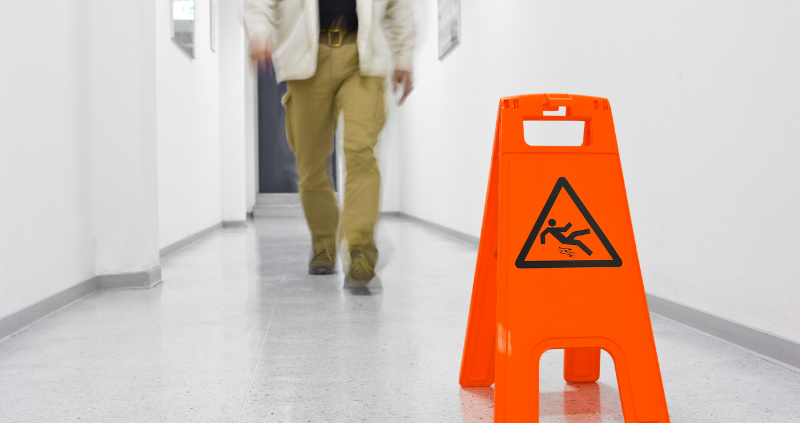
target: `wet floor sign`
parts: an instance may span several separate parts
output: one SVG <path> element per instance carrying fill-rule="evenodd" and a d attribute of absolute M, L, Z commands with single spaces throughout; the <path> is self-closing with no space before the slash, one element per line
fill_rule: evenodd
<path fill-rule="evenodd" d="M 599 378 L 600 349 L 607 351 L 614 361 L 625 422 L 669 422 L 669 418 L 635 244 L 610 107 L 607 99 L 563 94 L 540 94 L 505 98 L 500 101 L 488 189 L 460 377 L 461 386 L 495 386 L 495 422 L 537 422 L 539 415 L 539 358 L 547 349 L 564 349 L 564 379 L 569 382 L 593 382 Z M 532 146 L 525 142 L 523 124 L 525 120 L 584 121 L 583 145 L 572 147 Z M 562 109 L 562 117 L 545 113 Z"/>

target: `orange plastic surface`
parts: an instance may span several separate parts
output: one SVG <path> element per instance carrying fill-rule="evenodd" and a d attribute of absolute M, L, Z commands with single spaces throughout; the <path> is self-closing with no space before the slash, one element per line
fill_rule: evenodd
<path fill-rule="evenodd" d="M 594 381 L 599 377 L 600 349 L 607 351 L 614 361 L 625 422 L 669 422 L 668 413 L 639 265 L 610 107 L 607 99 L 564 94 L 541 94 L 503 98 L 500 103 L 485 210 L 460 376 L 461 386 L 486 386 L 495 383 L 495 422 L 537 422 L 539 414 L 539 358 L 549 349 L 565 349 L 564 379 L 573 382 Z M 583 145 L 577 147 L 529 146 L 524 139 L 523 124 L 525 120 L 585 121 Z M 566 116 L 544 116 L 543 111 L 557 110 L 559 106 L 566 106 Z"/>

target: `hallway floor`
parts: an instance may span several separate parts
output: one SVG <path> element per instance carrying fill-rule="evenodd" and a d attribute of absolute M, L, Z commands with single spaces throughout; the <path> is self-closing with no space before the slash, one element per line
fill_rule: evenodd
<path fill-rule="evenodd" d="M 404 219 L 387 217 L 380 223 L 379 243 L 382 253 L 378 276 L 366 290 L 345 287 L 342 273 L 330 276 L 306 276 L 309 236 L 302 218 L 269 218 L 249 222 L 247 228 L 222 229 L 162 260 L 164 282 L 151 290 L 99 291 L 0 343 L 0 422 L 65 421 L 187 422 L 226 421 L 267 422 L 488 422 L 492 421 L 492 388 L 460 389 L 458 376 L 477 248 Z M 762 359 L 729 344 L 654 315 L 652 319 L 672 422 L 800 422 L 800 374 Z M 623 422 L 611 357 L 603 355 L 601 380 L 596 384 L 565 384 L 561 376 L 562 351 L 550 351 L 541 359 L 541 422 Z"/>

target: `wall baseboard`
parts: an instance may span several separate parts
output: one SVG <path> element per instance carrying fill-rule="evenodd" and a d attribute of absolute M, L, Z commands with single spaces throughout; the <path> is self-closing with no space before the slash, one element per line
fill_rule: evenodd
<path fill-rule="evenodd" d="M 97 281 L 97 285 L 99 289 L 148 289 L 153 287 L 162 281 L 161 272 L 161 266 L 157 267 L 149 271 L 130 273 L 103 275 L 99 275 L 95 277 Z"/>
<path fill-rule="evenodd" d="M 195 242 L 223 226 L 222 221 L 207 228 L 164 247 L 160 249 L 160 258 L 163 259 L 169 255 Z"/>
<path fill-rule="evenodd" d="M 98 290 L 97 278 L 93 277 L 74 286 L 62 291 L 12 314 L 0 318 L 0 341 L 11 335 L 22 330 L 43 318 L 48 316 L 65 307 L 93 293 Z"/>
<path fill-rule="evenodd" d="M 98 275 L 75 285 L 14 313 L 0 318 L 0 341 L 20 331 L 42 319 L 88 296 L 101 289 L 149 289 L 162 281 L 160 265 L 150 271 L 110 275 Z"/>
<path fill-rule="evenodd" d="M 397 216 L 408 219 L 412 221 L 420 224 L 467 243 L 477 247 L 479 244 L 479 238 L 459 231 L 454 230 L 445 226 L 441 225 L 401 212 L 397 212 Z"/>
<path fill-rule="evenodd" d="M 75 285 L 14 313 L 0 318 L 0 341 L 24 329 L 42 319 L 101 289 L 149 289 L 162 282 L 161 267 L 157 267 L 149 271 L 114 275 L 98 275 Z M 162 258 L 196 241 L 223 226 L 221 222 L 161 249 L 160 256 Z"/>
<path fill-rule="evenodd" d="M 242 228 L 247 226 L 247 222 L 246 220 L 242 220 L 240 221 L 223 221 L 222 223 L 222 227 L 225 228 Z"/>
<path fill-rule="evenodd" d="M 723 340 L 747 350 L 770 361 L 796 371 L 800 371 L 800 343 L 728 320 L 651 294 L 647 294 L 648 307 L 650 311 L 661 316 Z M 469 235 L 423 219 L 400 212 L 395 212 L 385 214 L 402 217 L 438 231 L 465 242 L 478 246 L 479 238 Z"/>
<path fill-rule="evenodd" d="M 666 318 L 693 328 L 743 348 L 772 361 L 795 370 L 800 369 L 800 343 L 744 325 L 651 294 L 647 294 L 648 306 L 651 312 Z"/>

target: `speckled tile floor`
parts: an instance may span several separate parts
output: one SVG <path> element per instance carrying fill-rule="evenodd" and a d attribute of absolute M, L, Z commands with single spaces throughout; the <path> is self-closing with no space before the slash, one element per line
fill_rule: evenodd
<path fill-rule="evenodd" d="M 164 283 L 151 290 L 103 291 L 93 294 L 0 343 L 0 422 L 68 421 L 183 422 L 229 421 L 264 422 L 486 422 L 492 420 L 492 388 L 459 388 L 458 373 L 477 248 L 397 217 L 382 220 L 378 238 L 382 253 L 379 276 L 367 290 L 345 287 L 342 274 L 312 277 L 305 274 L 309 238 L 303 219 L 258 219 L 246 228 L 220 230 L 162 261 Z M 735 347 L 654 315 L 653 324 L 672 422 L 800 422 L 800 374 L 764 360 Z M 550 351 L 541 358 L 541 421 L 577 423 L 623 422 L 611 358 L 603 355 L 601 380 L 595 384 L 565 384 L 561 378 L 561 351 Z"/>

